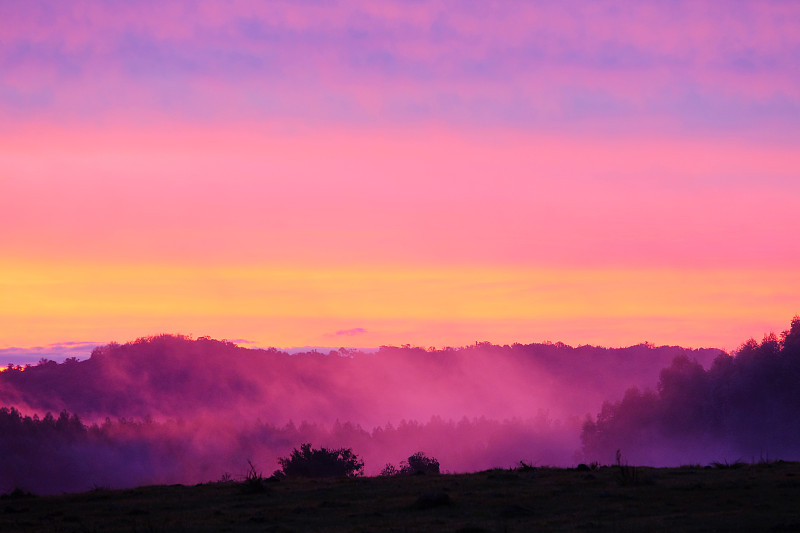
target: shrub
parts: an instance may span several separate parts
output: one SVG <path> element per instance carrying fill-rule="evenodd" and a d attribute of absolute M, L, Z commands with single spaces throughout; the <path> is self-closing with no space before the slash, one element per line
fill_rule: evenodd
<path fill-rule="evenodd" d="M 387 464 L 380 473 L 381 476 L 408 475 L 413 474 L 440 474 L 440 468 L 439 462 L 434 458 L 428 457 L 422 452 L 417 452 L 408 458 L 408 460 L 400 463 L 400 469 L 389 463 Z"/>
<path fill-rule="evenodd" d="M 403 464 L 402 467 L 407 473 L 414 474 L 440 474 L 440 463 L 434 458 L 428 457 L 422 452 L 417 452 L 408 458 L 407 464 Z"/>
<path fill-rule="evenodd" d="M 399 474 L 400 472 L 393 464 L 389 463 L 387 463 L 384 468 L 383 468 L 379 474 L 379 476 L 394 476 Z"/>
<path fill-rule="evenodd" d="M 288 477 L 325 477 L 338 476 L 355 477 L 363 475 L 364 463 L 350 448 L 330 449 L 324 448 L 316 449 L 312 448 L 310 443 L 303 443 L 299 450 L 295 448 L 287 458 L 278 458 L 283 474 Z"/>

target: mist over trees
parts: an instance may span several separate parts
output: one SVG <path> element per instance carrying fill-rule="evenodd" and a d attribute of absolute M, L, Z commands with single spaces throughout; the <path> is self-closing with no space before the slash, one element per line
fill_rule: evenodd
<path fill-rule="evenodd" d="M 252 461 L 260 470 L 271 472 L 280 466 L 279 459 L 290 455 L 292 450 L 308 440 L 330 450 L 350 448 L 364 460 L 366 475 L 377 475 L 386 462 L 408 457 L 408 448 L 421 447 L 443 460 L 442 469 L 449 471 L 474 471 L 500 465 L 511 466 L 521 458 L 541 464 L 556 464 L 566 460 L 562 428 L 539 421 L 471 419 L 447 420 L 435 417 L 426 422 L 404 421 L 367 430 L 357 424 L 336 422 L 330 425 L 291 422 L 281 425 L 254 420 L 243 423 L 218 419 L 167 420 L 163 421 L 118 419 L 88 425 L 67 412 L 42 417 L 24 415 L 14 408 L 1 408 L 0 414 L 0 486 L 0 494 L 19 488 L 39 495 L 90 490 L 96 487 L 117 488 L 176 482 L 190 483 L 216 481 L 228 475 L 234 480 L 246 477 L 248 461 Z M 577 434 L 578 426 L 571 426 L 568 433 Z"/>
<path fill-rule="evenodd" d="M 678 347 L 656 347 L 646 344 L 617 349 L 582 346 L 575 348 L 559 343 L 500 346 L 485 343 L 433 351 L 411 347 L 383 347 L 375 354 L 343 349 L 326 354 L 314 352 L 292 355 L 274 349 L 262 350 L 241 348 L 229 342 L 201 338 L 194 340 L 180 336 L 161 335 L 123 344 L 113 344 L 96 348 L 87 361 L 69 360 L 61 365 L 47 360 L 24 371 L 14 370 L 0 373 L 0 405 L 14 406 L 29 414 L 68 411 L 90 422 L 110 417 L 190 418 L 234 414 L 235 418 L 268 420 L 279 424 L 292 420 L 329 424 L 338 419 L 372 427 L 407 419 L 425 421 L 434 416 L 457 419 L 483 416 L 494 419 L 531 418 L 544 411 L 553 418 L 563 420 L 595 411 L 600 403 L 632 385 L 655 386 L 660 369 L 681 353 L 709 364 L 720 351 L 715 349 L 689 350 Z"/>
<path fill-rule="evenodd" d="M 612 462 L 619 448 L 630 463 L 667 464 L 759 457 L 791 458 L 800 455 L 797 418 L 800 396 L 795 390 L 800 371 L 800 319 L 796 318 L 787 333 L 744 344 L 732 357 L 716 349 L 693 350 L 644 344 L 626 348 L 571 347 L 560 343 L 500 346 L 487 343 L 436 350 L 409 347 L 383 347 L 374 354 L 345 349 L 292 355 L 276 350 L 245 349 L 226 341 L 165 335 L 96 348 L 88 360 L 42 361 L 39 365 L 0 371 L 0 423 L 0 456 L 14 460 L 0 461 L 0 493 L 19 488 L 40 494 L 157 483 L 191 483 L 246 475 L 248 463 L 268 472 L 279 466 L 278 460 L 308 441 L 329 450 L 352 449 L 364 463 L 365 475 L 377 475 L 385 465 L 406 460 L 410 451 L 421 450 L 438 460 L 444 473 L 528 464 L 567 466 L 586 461 Z"/>
<path fill-rule="evenodd" d="M 751 338 L 731 355 L 719 354 L 707 370 L 697 361 L 687 355 L 678 356 L 670 365 L 662 370 L 656 389 L 629 388 L 620 401 L 612 403 L 606 402 L 597 417 L 584 422 L 581 439 L 587 459 L 609 462 L 619 448 L 630 462 L 652 465 L 707 464 L 714 461 L 754 461 L 774 459 L 800 459 L 800 317 L 794 317 L 790 329 L 778 335 L 768 334 L 760 343 Z"/>

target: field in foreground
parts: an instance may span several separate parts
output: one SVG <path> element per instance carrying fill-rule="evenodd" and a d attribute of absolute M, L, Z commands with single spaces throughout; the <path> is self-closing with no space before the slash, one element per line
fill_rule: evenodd
<path fill-rule="evenodd" d="M 719 465 L 715 468 L 689 467 L 659 469 L 604 467 L 590 471 L 548 468 L 488 471 L 474 474 L 314 480 L 287 480 L 266 484 L 263 492 L 247 492 L 243 483 L 222 482 L 188 486 L 157 486 L 115 491 L 98 489 L 87 493 L 45 497 L 27 496 L 18 492 L 0 499 L 0 531 L 114 532 L 159 531 L 398 531 L 505 532 L 542 530 L 551 531 L 795 531 L 800 530 L 800 463 L 775 462 L 755 465 Z"/>

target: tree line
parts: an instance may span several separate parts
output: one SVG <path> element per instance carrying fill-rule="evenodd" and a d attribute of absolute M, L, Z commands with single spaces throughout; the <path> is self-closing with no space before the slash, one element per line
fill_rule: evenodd
<path fill-rule="evenodd" d="M 584 423 L 581 436 L 584 454 L 589 458 L 608 462 L 620 447 L 630 460 L 652 465 L 698 463 L 722 460 L 800 459 L 800 317 L 794 317 L 789 329 L 777 335 L 771 332 L 760 342 L 750 339 L 731 355 L 723 354 L 716 357 L 708 369 L 688 356 L 680 356 L 661 371 L 656 389 L 630 388 L 619 401 L 604 403 L 599 414 Z"/>

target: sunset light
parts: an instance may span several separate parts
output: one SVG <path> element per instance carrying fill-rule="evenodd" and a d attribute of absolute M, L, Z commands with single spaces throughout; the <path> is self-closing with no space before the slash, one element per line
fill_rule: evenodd
<path fill-rule="evenodd" d="M 502 470 L 522 483 L 544 464 L 582 472 L 581 484 L 603 477 L 601 468 L 658 467 L 800 460 L 800 185 L 800 3 L 780 0 L 694 1 L 622 1 L 296 0 L 130 0 L 125 2 L 0 0 L 0 458 L 0 498 L 164 484 L 242 483 L 257 493 L 294 475 L 292 460 L 350 460 L 345 477 L 409 474 L 415 461 L 433 474 Z M 452 530 L 535 530 L 505 525 L 443 522 Z M 328 528 L 265 521 L 258 525 L 296 531 Z M 225 528 L 166 523 L 161 529 L 214 530 Z M 146 525 L 126 510 L 131 530 Z M 445 501 L 452 513 L 471 505 Z M 325 507 L 303 501 L 296 509 Z"/>
<path fill-rule="evenodd" d="M 743 3 L 723 13 L 700 4 L 671 8 L 648 2 L 625 14 L 599 5 L 573 12 L 556 4 L 490 8 L 348 2 L 340 6 L 237 2 L 231 4 L 151 3 L 112 10 L 102 4 L 10 4 L 3 6 L 3 76 L 0 98 L 0 235 L 4 323 L 0 347 L 93 339 L 119 340 L 168 331 L 247 339 L 261 345 L 380 344 L 464 345 L 481 338 L 508 344 L 522 339 L 622 345 L 641 340 L 734 348 L 742 337 L 777 328 L 797 310 L 799 248 L 792 237 L 799 194 L 798 87 L 791 51 L 800 44 L 791 22 L 798 10 L 786 3 Z M 365 329 L 365 335 L 336 339 L 332 331 Z"/>

